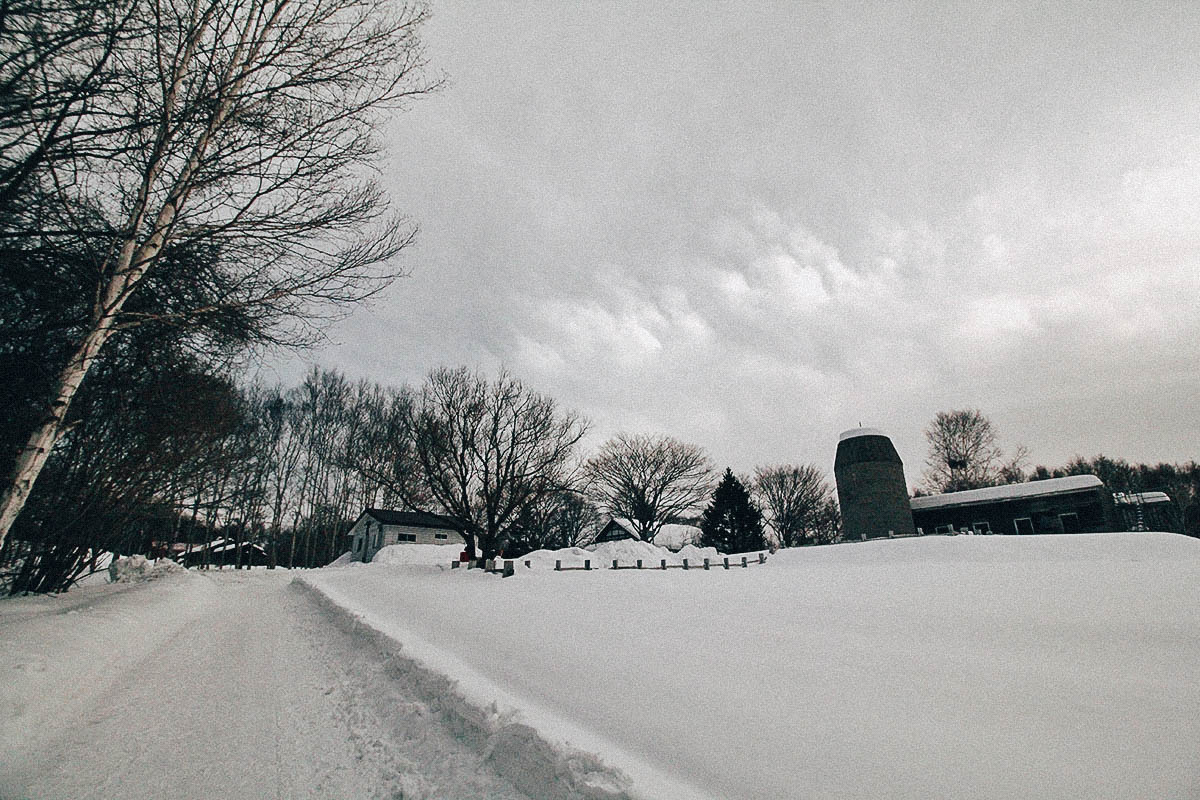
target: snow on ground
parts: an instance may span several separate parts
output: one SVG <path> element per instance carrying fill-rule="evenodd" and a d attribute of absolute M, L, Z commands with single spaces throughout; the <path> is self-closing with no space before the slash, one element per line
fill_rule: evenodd
<path fill-rule="evenodd" d="M 309 573 L 304 579 L 360 622 L 400 643 L 403 658 L 453 679 L 445 695 L 489 714 L 493 733 L 526 726 L 527 741 L 549 761 L 588 752 L 617 772 L 589 766 L 616 791 L 642 798 L 1200 797 L 1200 683 L 1194 674 L 1200 659 L 1200 541 L 1170 534 L 1101 534 L 1039 537 L 929 537 L 784 551 L 749 569 L 562 572 L 540 568 L 550 555 L 534 556 L 535 566 L 509 579 L 472 571 L 380 565 Z"/>
<path fill-rule="evenodd" d="M 392 566 L 415 565 L 439 565 L 448 568 L 452 562 L 457 562 L 463 549 L 462 545 L 410 544 L 390 545 L 381 549 L 372 557 L 372 564 Z"/>
<path fill-rule="evenodd" d="M 129 583 L 154 580 L 160 579 L 168 575 L 185 572 L 185 568 L 171 559 L 150 560 L 141 555 L 132 555 L 127 557 L 121 557 L 111 562 L 108 568 L 108 574 L 111 582 L 122 583 Z"/>
<path fill-rule="evenodd" d="M 380 646 L 290 584 L 293 576 L 285 570 L 229 570 L 168 576 L 157 581 L 85 587 L 57 596 L 14 598 L 0 602 L 0 798 L 58 799 L 329 798 L 528 800 L 498 775 L 489 759 L 444 726 L 438 704 L 395 667 L 392 648 Z"/>
<path fill-rule="evenodd" d="M 715 562 L 721 557 L 715 548 L 701 548 L 689 543 L 676 553 L 664 547 L 638 540 L 629 539 L 600 543 L 586 548 L 591 552 L 594 566 L 597 558 L 604 565 L 610 565 L 614 559 L 625 565 L 636 563 L 641 558 L 644 566 L 655 566 L 665 559 L 668 564 L 681 564 L 686 557 L 691 565 L 700 565 L 705 557 Z"/>

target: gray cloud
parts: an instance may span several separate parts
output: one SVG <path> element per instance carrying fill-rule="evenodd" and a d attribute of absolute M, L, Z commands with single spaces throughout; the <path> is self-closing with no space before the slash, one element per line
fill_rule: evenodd
<path fill-rule="evenodd" d="M 596 439 L 617 431 L 662 431 L 709 447 L 718 461 L 745 470 L 765 462 L 814 461 L 829 467 L 839 431 L 860 422 L 889 431 L 915 480 L 925 452 L 920 431 L 937 410 L 977 405 L 995 420 L 1008 446 L 1026 444 L 1038 462 L 1059 463 L 1075 453 L 1171 460 L 1196 457 L 1200 347 L 1200 138 L 1193 129 L 1200 87 L 1194 55 L 1200 14 L 1186 4 L 1080 5 L 783 4 L 753 7 L 640 4 L 486 4 L 442 2 L 428 31 L 430 59 L 452 76 L 452 88 L 395 119 L 384 178 L 401 206 L 422 224 L 421 242 L 408 258 L 414 274 L 330 333 L 337 342 L 307 358 L 384 382 L 415 382 L 437 364 L 506 367 L 596 421 Z"/>

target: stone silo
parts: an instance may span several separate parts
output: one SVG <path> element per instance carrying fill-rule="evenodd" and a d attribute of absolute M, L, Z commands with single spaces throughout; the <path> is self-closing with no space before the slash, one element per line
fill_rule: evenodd
<path fill-rule="evenodd" d="M 881 432 L 870 428 L 856 428 L 840 434 L 835 463 L 835 478 L 843 522 L 844 539 L 854 540 L 916 534 L 901 460 L 890 439 Z"/>

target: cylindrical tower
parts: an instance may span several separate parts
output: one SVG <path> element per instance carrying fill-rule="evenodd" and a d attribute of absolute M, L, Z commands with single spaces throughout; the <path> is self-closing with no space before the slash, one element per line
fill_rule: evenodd
<path fill-rule="evenodd" d="M 854 540 L 916 534 L 903 469 L 903 463 L 889 438 L 880 431 L 869 428 L 855 428 L 840 434 L 835 461 L 835 476 L 845 539 Z"/>

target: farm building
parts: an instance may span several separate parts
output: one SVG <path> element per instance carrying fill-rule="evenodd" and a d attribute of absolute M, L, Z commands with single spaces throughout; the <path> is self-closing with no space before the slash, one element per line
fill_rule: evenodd
<path fill-rule="evenodd" d="M 1123 520 L 1125 529 L 1131 531 L 1182 531 L 1182 526 L 1170 497 L 1164 491 L 1115 493 L 1114 498 L 1117 508 Z"/>
<path fill-rule="evenodd" d="M 211 566 L 265 566 L 271 563 L 268 553 L 262 546 L 247 542 L 239 542 L 226 538 L 221 538 L 208 543 L 191 546 L 191 549 L 177 554 L 174 559 L 186 567 Z"/>
<path fill-rule="evenodd" d="M 890 439 L 879 430 L 861 427 L 843 432 L 839 438 L 835 460 L 835 479 L 843 523 L 844 538 L 852 540 L 912 535 L 916 532 L 905 481 L 902 461 Z"/>
<path fill-rule="evenodd" d="M 926 534 L 966 531 L 977 533 L 1013 534 L 1047 534 L 1118 531 L 1123 527 L 1112 496 L 1099 478 L 1093 475 L 1079 475 L 1038 481 L 913 498 L 911 504 L 914 520 L 919 532 Z"/>
<path fill-rule="evenodd" d="M 462 523 L 452 517 L 425 512 L 408 512 L 369 508 L 362 512 L 349 531 L 352 542 L 352 554 L 361 561 L 368 562 L 382 547 L 403 543 L 451 545 L 465 545 Z"/>
<path fill-rule="evenodd" d="M 663 524 L 653 539 L 653 543 L 676 552 L 688 544 L 699 544 L 701 533 L 700 529 L 692 525 L 673 523 Z M 593 544 L 631 539 L 641 540 L 632 522 L 627 519 L 614 517 L 599 532 Z"/>

